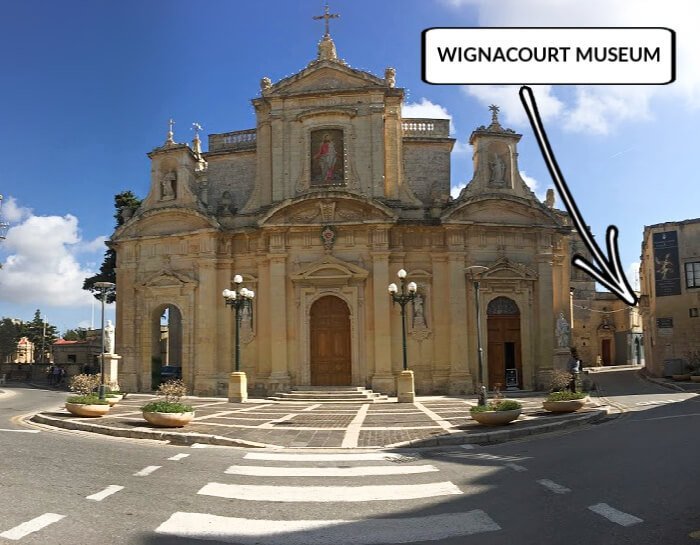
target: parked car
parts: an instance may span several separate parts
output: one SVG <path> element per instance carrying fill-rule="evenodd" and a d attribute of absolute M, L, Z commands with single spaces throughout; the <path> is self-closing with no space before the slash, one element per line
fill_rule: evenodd
<path fill-rule="evenodd" d="M 182 379 L 182 368 L 179 366 L 167 365 L 162 367 L 160 372 L 161 382 L 165 382 L 172 379 Z"/>

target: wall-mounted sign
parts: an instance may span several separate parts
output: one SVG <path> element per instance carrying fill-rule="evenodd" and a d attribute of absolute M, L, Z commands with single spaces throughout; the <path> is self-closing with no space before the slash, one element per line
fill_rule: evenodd
<path fill-rule="evenodd" d="M 653 233 L 653 246 L 655 281 L 655 291 L 657 297 L 665 296 L 678 295 L 681 293 L 681 284 L 677 232 L 675 231 Z"/>
<path fill-rule="evenodd" d="M 505 377 L 506 387 L 518 387 L 518 377 L 517 368 L 505 369 Z"/>

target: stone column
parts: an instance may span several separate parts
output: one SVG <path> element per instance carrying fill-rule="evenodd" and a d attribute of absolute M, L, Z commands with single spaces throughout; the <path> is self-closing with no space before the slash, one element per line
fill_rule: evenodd
<path fill-rule="evenodd" d="M 373 272 L 372 281 L 373 291 L 372 295 L 373 301 L 372 307 L 374 311 L 373 323 L 374 327 L 374 373 L 372 379 L 372 389 L 380 392 L 393 394 L 396 387 L 392 370 L 391 349 L 391 330 L 390 299 L 387 289 L 390 282 L 389 277 L 389 252 L 372 252 Z"/>
<path fill-rule="evenodd" d="M 290 385 L 290 379 L 288 371 L 287 346 L 287 306 L 286 283 L 286 254 L 280 255 L 271 254 L 269 258 L 270 274 L 269 292 L 264 295 L 268 298 L 270 311 L 270 336 L 271 362 L 271 371 L 268 384 L 268 392 L 272 393 L 282 390 L 287 390 Z"/>
<path fill-rule="evenodd" d="M 553 299 L 553 282 L 552 273 L 553 257 L 550 248 L 540 248 L 540 253 L 536 256 L 538 273 L 537 288 L 537 312 L 538 322 L 537 326 L 539 339 L 537 345 L 537 388 L 546 389 L 549 385 L 549 379 L 554 363 L 554 331 L 555 325 Z"/>
<path fill-rule="evenodd" d="M 467 328 L 467 306 L 464 253 L 449 253 L 448 257 L 447 268 L 449 283 L 446 287 L 449 293 L 450 365 L 450 381 L 449 394 L 457 395 L 473 392 L 473 383 L 469 362 L 474 361 L 471 369 L 478 372 L 477 367 L 478 363 L 476 349 L 471 347 L 468 341 Z M 474 331 L 476 331 L 476 324 L 474 324 Z"/>

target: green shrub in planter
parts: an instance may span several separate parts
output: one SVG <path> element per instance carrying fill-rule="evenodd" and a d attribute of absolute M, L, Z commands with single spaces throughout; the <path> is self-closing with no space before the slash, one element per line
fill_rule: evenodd
<path fill-rule="evenodd" d="M 181 413 L 192 412 L 193 408 L 189 405 L 184 404 L 177 402 L 158 400 L 149 403 L 140 408 L 141 410 L 147 412 L 176 413 Z"/>
<path fill-rule="evenodd" d="M 487 405 L 471 407 L 470 412 L 474 413 L 475 412 L 500 411 L 505 411 L 516 410 L 522 408 L 522 404 L 516 401 L 512 400 L 505 400 L 498 402 L 493 402 Z"/>
<path fill-rule="evenodd" d="M 80 395 L 78 396 L 71 396 L 65 401 L 68 403 L 78 404 L 93 405 L 106 405 L 109 403 L 105 400 L 101 400 L 95 395 Z"/>
<path fill-rule="evenodd" d="M 582 392 L 559 391 L 550 393 L 546 399 L 548 401 L 569 401 L 582 399 L 586 397 L 586 393 Z"/>

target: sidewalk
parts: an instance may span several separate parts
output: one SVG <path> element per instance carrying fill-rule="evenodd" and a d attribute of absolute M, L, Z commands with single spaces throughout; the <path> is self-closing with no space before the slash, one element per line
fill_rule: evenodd
<path fill-rule="evenodd" d="M 471 398 L 432 396 L 418 397 L 414 404 L 390 402 L 369 404 L 365 403 L 339 404 L 299 402 L 275 402 L 256 398 L 243 404 L 229 403 L 226 399 L 189 397 L 184 400 L 195 408 L 196 418 L 184 428 L 153 428 L 141 416 L 140 407 L 156 397 L 148 394 L 132 394 L 111 409 L 109 415 L 96 419 L 75 417 L 63 409 L 34 415 L 30 420 L 35 423 L 56 427 L 130 438 L 165 440 L 175 444 L 191 445 L 195 443 L 264 448 L 373 448 L 428 447 L 469 443 L 496 443 L 534 434 L 550 432 L 590 423 L 608 416 L 608 408 L 594 398 L 579 412 L 561 415 L 542 410 L 543 393 L 530 393 L 517 397 L 523 405 L 523 413 L 518 420 L 505 426 L 489 427 L 477 423 L 469 417 L 469 410 L 476 400 Z"/>

